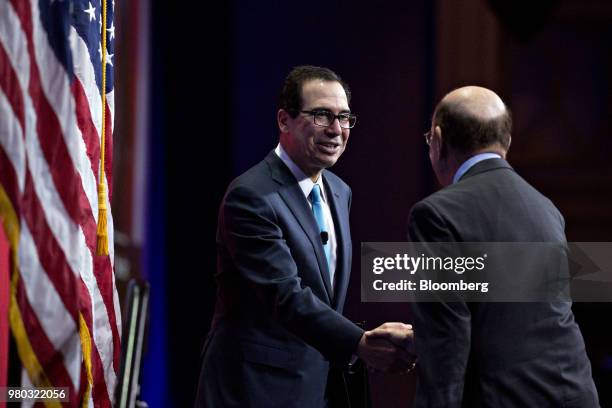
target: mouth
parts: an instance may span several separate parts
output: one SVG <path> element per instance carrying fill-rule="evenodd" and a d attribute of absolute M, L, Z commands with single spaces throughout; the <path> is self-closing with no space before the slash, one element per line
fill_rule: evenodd
<path fill-rule="evenodd" d="M 316 143 L 317 148 L 322 152 L 325 154 L 332 155 L 333 155 L 340 151 L 341 145 L 336 143 L 330 142 L 318 142 L 320 143 Z"/>

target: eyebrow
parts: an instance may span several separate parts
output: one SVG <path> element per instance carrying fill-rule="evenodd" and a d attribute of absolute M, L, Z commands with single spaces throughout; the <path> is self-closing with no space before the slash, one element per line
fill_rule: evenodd
<path fill-rule="evenodd" d="M 331 113 L 333 112 L 328 108 L 322 107 L 314 107 L 309 110 L 316 111 L 327 111 Z M 344 113 L 350 114 L 351 113 L 350 109 L 340 110 L 339 114 Z"/>

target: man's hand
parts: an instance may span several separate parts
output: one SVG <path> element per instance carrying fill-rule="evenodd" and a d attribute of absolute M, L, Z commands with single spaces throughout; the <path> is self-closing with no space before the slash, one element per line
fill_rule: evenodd
<path fill-rule="evenodd" d="M 413 351 L 413 338 L 414 334 L 411 325 L 397 322 L 391 322 L 382 325 L 373 330 L 365 332 L 360 340 L 358 347 L 357 354 L 366 364 L 370 368 L 384 372 L 401 373 L 406 373 L 414 369 L 416 358 Z"/>

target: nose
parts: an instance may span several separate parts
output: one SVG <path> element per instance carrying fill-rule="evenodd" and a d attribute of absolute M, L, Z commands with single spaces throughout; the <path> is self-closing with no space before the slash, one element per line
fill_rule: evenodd
<path fill-rule="evenodd" d="M 340 127 L 339 120 L 338 118 L 334 118 L 332 122 L 326 129 L 326 133 L 332 137 L 343 134 L 342 133 L 342 128 Z"/>

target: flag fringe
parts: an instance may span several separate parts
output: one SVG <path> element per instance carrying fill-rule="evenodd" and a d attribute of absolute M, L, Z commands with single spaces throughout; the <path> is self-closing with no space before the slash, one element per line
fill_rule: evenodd
<path fill-rule="evenodd" d="M 105 184 L 103 180 L 99 185 L 98 196 L 98 203 L 99 207 L 98 211 L 97 238 L 97 242 L 96 251 L 97 255 L 108 255 L 109 253 L 108 237 L 107 222 L 107 212 L 106 203 Z"/>
<path fill-rule="evenodd" d="M 81 400 L 82 407 L 88 407 L 88 402 L 90 397 L 91 389 L 93 383 L 93 379 L 91 357 L 92 343 L 91 336 L 84 318 L 80 312 L 79 315 L 79 333 L 81 341 L 83 355 L 83 359 L 86 370 L 87 382 L 85 386 L 85 390 L 82 402 Z"/>

